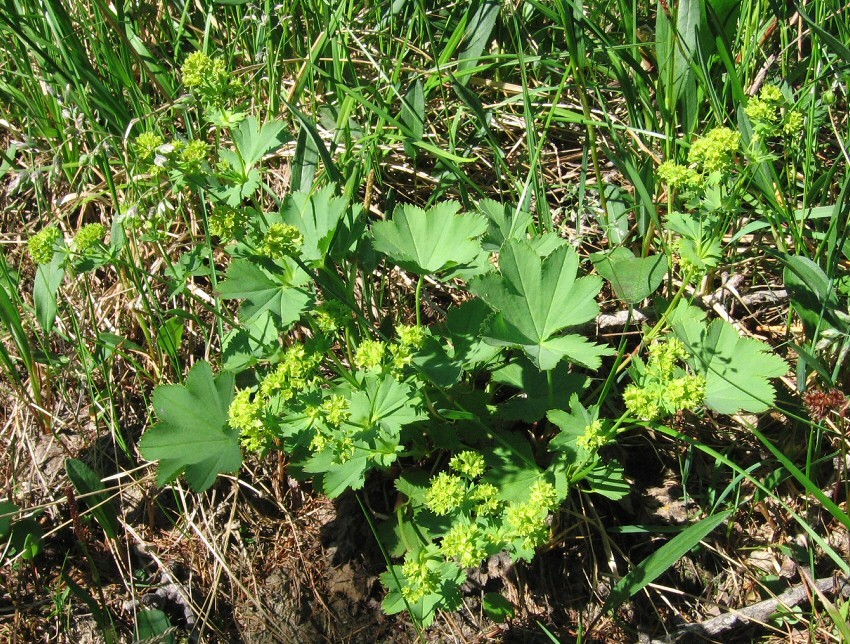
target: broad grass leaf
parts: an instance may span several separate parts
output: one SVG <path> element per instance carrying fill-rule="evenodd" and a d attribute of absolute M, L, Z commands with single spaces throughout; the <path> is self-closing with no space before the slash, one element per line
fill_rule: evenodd
<path fill-rule="evenodd" d="M 57 295 L 65 274 L 64 264 L 65 252 L 56 252 L 50 264 L 40 264 L 36 271 L 33 287 L 33 299 L 35 308 L 36 318 L 43 331 L 50 333 L 53 328 L 58 310 Z"/>
<path fill-rule="evenodd" d="M 136 625 L 136 641 L 141 642 L 156 642 L 160 644 L 173 644 L 176 640 L 173 633 L 169 632 L 172 627 L 167 615 L 163 611 L 156 609 L 145 609 L 137 612 Z"/>
<path fill-rule="evenodd" d="M 609 595 L 603 608 L 603 613 L 617 608 L 626 600 L 654 581 L 699 543 L 704 538 L 727 519 L 732 512 L 724 512 L 705 519 L 689 527 L 645 559 L 617 583 Z"/>
<path fill-rule="evenodd" d="M 784 258 L 785 267 L 783 273 L 784 282 L 789 294 L 792 306 L 802 320 L 807 330 L 811 335 L 817 329 L 822 330 L 828 326 L 846 333 L 848 329 L 847 323 L 838 318 L 835 312 L 841 310 L 836 291 L 836 285 L 814 261 L 802 256 L 788 256 Z"/>
<path fill-rule="evenodd" d="M 489 592 L 484 595 L 482 603 L 482 607 L 484 611 L 490 619 L 497 623 L 503 623 L 515 615 L 516 610 L 512 603 L 499 593 L 493 592 Z"/>
<path fill-rule="evenodd" d="M 403 100 L 399 120 L 406 126 L 404 147 L 406 152 L 411 158 L 416 159 L 417 155 L 417 150 L 410 141 L 421 141 L 424 133 L 425 115 L 425 98 L 421 79 L 417 79 L 410 87 Z"/>
<path fill-rule="evenodd" d="M 242 462 L 238 431 L 228 425 L 228 412 L 234 389 L 234 375 L 224 372 L 214 379 L 209 363 L 200 360 L 190 371 L 185 384 L 161 385 L 154 390 L 152 403 L 160 421 L 145 433 L 140 444 L 141 453 L 147 460 L 159 461 L 158 484 L 163 485 L 183 472 L 192 490 L 203 491 L 210 487 L 219 473 L 237 471 Z"/>
<path fill-rule="evenodd" d="M 575 251 L 569 246 L 561 246 L 542 259 L 529 244 L 523 241 L 509 240 L 500 253 L 500 274 L 489 274 L 470 282 L 470 289 L 498 313 L 485 328 L 485 339 L 496 344 L 521 347 L 539 369 L 550 370 L 563 358 L 594 368 L 599 366 L 601 356 L 610 353 L 610 349 L 591 343 L 581 336 L 554 336 L 564 328 L 581 324 L 595 317 L 599 310 L 595 298 L 601 287 L 601 279 L 595 276 L 576 278 L 579 260 Z"/>
<path fill-rule="evenodd" d="M 706 377 L 706 404 L 717 412 L 728 414 L 735 414 L 742 410 L 755 413 L 767 410 L 774 403 L 775 391 L 768 379 L 784 375 L 789 367 L 782 358 L 774 354 L 771 346 L 754 339 L 741 337 L 735 327 L 722 320 L 714 320 L 707 326 L 698 320 L 685 318 L 673 326 L 674 333 L 686 346 L 691 356 L 689 362 L 694 371 Z"/>
<path fill-rule="evenodd" d="M 488 43 L 500 11 L 501 3 L 495 0 L 485 0 L 479 4 L 475 13 L 471 18 L 465 35 L 466 39 L 466 46 L 459 56 L 458 72 L 462 72 L 477 64 L 480 57 Z M 463 75 L 459 82 L 463 84 L 467 84 L 469 76 Z"/>
<path fill-rule="evenodd" d="M 79 460 L 71 458 L 65 460 L 65 468 L 69 478 L 78 494 L 84 497 L 83 502 L 88 507 L 98 523 L 110 539 L 116 539 L 120 530 L 120 526 L 116 508 L 104 490 L 104 486 L 99 475 L 87 465 Z"/>
<path fill-rule="evenodd" d="M 614 184 L 605 184 L 603 188 L 607 206 L 607 212 L 600 211 L 598 218 L 605 231 L 610 244 L 622 244 L 627 238 L 630 225 L 629 216 L 634 209 L 634 203 L 632 197 L 625 190 Z"/>
<path fill-rule="evenodd" d="M 474 263 L 482 252 L 478 239 L 486 230 L 487 222 L 482 216 L 475 214 L 458 214 L 459 204 L 450 201 L 440 203 L 427 210 L 408 205 L 398 206 L 391 221 L 376 222 L 372 228 L 375 249 L 385 254 L 399 266 L 414 273 L 428 275 L 445 272 Z"/>
<path fill-rule="evenodd" d="M 615 460 L 597 464 L 587 475 L 585 479 L 589 487 L 589 491 L 598 494 L 615 501 L 627 497 L 631 491 L 631 487 L 625 476 L 625 471 L 623 466 Z"/>

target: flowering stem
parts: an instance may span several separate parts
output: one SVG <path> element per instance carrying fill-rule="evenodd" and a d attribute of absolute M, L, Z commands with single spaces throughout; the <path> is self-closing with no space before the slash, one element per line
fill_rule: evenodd
<path fill-rule="evenodd" d="M 415 300 L 416 322 L 417 326 L 421 326 L 421 293 L 424 281 L 424 275 L 420 275 L 417 284 L 415 294 Z"/>

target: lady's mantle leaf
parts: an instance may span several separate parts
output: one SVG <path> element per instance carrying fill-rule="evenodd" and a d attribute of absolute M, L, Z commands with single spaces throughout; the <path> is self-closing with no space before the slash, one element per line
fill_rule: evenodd
<path fill-rule="evenodd" d="M 477 239 L 487 230 L 487 222 L 484 217 L 476 214 L 457 215 L 459 205 L 454 202 L 442 202 L 426 211 L 417 207 L 406 205 L 398 207 L 391 221 L 377 222 L 372 228 L 375 249 L 386 255 L 402 268 L 418 274 L 432 274 L 473 264 L 482 252 L 481 245 Z"/>
<path fill-rule="evenodd" d="M 562 329 L 580 324 L 594 318 L 599 311 L 595 298 L 602 286 L 600 277 L 592 276 L 576 279 L 579 257 L 570 246 L 561 246 L 542 259 L 526 241 L 509 240 L 502 249 L 500 256 L 500 275 L 491 274 L 475 279 L 470 285 L 470 290 L 479 296 L 497 313 L 485 330 L 485 336 L 491 343 L 521 347 L 540 370 L 551 370 L 563 358 L 593 368 L 599 368 L 601 356 L 610 354 L 610 349 L 592 343 L 578 335 L 554 336 Z"/>
<path fill-rule="evenodd" d="M 783 359 L 773 353 L 769 345 L 754 339 L 740 337 L 734 326 L 722 320 L 715 320 L 708 326 L 697 320 L 686 318 L 674 325 L 673 329 L 676 335 L 686 346 L 692 357 L 689 362 L 693 370 L 706 377 L 706 404 L 717 412 L 728 414 L 734 414 L 742 410 L 755 413 L 765 411 L 774 403 L 775 391 L 768 378 L 783 376 L 789 368 Z"/>
<path fill-rule="evenodd" d="M 282 214 L 284 222 L 297 227 L 305 239 L 301 251 L 301 258 L 306 262 L 313 265 L 322 263 L 329 250 L 338 225 L 349 208 L 349 201 L 342 197 L 334 197 L 334 186 L 330 185 L 311 194 L 303 192 L 292 193 L 286 200 Z"/>
<path fill-rule="evenodd" d="M 304 286 L 309 282 L 309 276 L 289 259 L 279 263 L 267 261 L 261 266 L 260 262 L 243 259 L 237 259 L 228 267 L 226 280 L 219 285 L 219 291 L 223 299 L 246 299 L 239 311 L 240 320 L 247 325 L 251 325 L 266 311 L 272 315 L 279 326 L 279 331 L 284 331 L 306 311 L 313 298 Z"/>
<path fill-rule="evenodd" d="M 184 473 L 189 484 L 195 491 L 203 491 L 210 487 L 219 473 L 237 471 L 242 461 L 238 431 L 228 426 L 228 411 L 234 389 L 234 375 L 224 372 L 214 379 L 209 363 L 201 361 L 192 368 L 184 385 L 160 385 L 153 392 L 153 405 L 160 421 L 142 436 L 140 447 L 144 459 L 159 461 L 158 484 L 162 485 Z"/>
<path fill-rule="evenodd" d="M 656 255 L 638 258 L 628 249 L 624 247 L 619 247 L 608 253 L 594 253 L 591 258 L 598 272 L 611 283 L 618 298 L 630 303 L 637 303 L 648 297 L 658 288 L 667 272 L 667 263 L 665 255 Z"/>

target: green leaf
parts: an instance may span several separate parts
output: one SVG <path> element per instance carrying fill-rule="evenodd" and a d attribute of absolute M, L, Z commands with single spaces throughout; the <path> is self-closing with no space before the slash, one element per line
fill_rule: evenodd
<path fill-rule="evenodd" d="M 378 426 L 389 434 L 398 435 L 403 425 L 426 419 L 427 415 L 422 410 L 418 395 L 410 385 L 398 382 L 388 375 L 378 378 L 367 379 L 364 390 L 353 394 L 351 398 L 351 423 L 365 427 Z"/>
<path fill-rule="evenodd" d="M 65 270 L 63 266 L 65 258 L 65 252 L 55 252 L 50 264 L 42 264 L 38 266 L 33 284 L 33 297 L 37 321 L 46 334 L 52 331 L 58 310 L 57 297 L 59 288 L 64 278 Z"/>
<path fill-rule="evenodd" d="M 631 486 L 625 477 L 625 471 L 622 465 L 615 460 L 604 463 L 599 463 L 587 475 L 585 479 L 589 486 L 589 492 L 596 493 L 615 501 L 627 497 L 631 491 Z"/>
<path fill-rule="evenodd" d="M 482 603 L 482 607 L 484 611 L 490 619 L 497 623 L 503 623 L 508 619 L 514 616 L 515 612 L 515 608 L 511 602 L 499 593 L 493 592 L 489 592 L 484 595 Z"/>
<path fill-rule="evenodd" d="M 426 496 L 431 484 L 431 478 L 429 473 L 423 470 L 415 469 L 406 471 L 396 479 L 395 484 L 396 489 L 407 497 L 411 501 L 418 505 L 424 505 Z"/>
<path fill-rule="evenodd" d="M 497 406 L 497 416 L 509 420 L 520 420 L 531 423 L 542 419 L 549 409 L 565 408 L 572 395 L 584 388 L 586 381 L 586 376 L 570 372 L 568 365 L 562 362 L 549 372 L 542 372 L 522 356 L 510 364 L 499 367 L 492 372 L 492 382 L 516 388 L 520 393 Z"/>
<path fill-rule="evenodd" d="M 635 208 L 633 198 L 626 191 L 614 184 L 604 184 L 604 191 L 608 212 L 600 211 L 598 217 L 610 244 L 621 244 L 626 240 L 630 226 L 629 221 L 629 214 Z"/>
<path fill-rule="evenodd" d="M 465 34 L 466 46 L 459 56 L 458 72 L 462 72 L 478 64 L 480 57 L 488 43 L 500 11 L 501 3 L 496 0 L 483 0 L 479 5 L 477 10 L 471 18 Z M 464 74 L 458 82 L 466 84 L 470 76 Z"/>
<path fill-rule="evenodd" d="M 120 525 L 116 508 L 104 491 L 104 486 L 98 474 L 81 461 L 69 458 L 64 462 L 67 474 L 78 494 L 83 495 L 82 502 L 91 509 L 92 514 L 109 539 L 116 539 L 120 530 Z"/>
<path fill-rule="evenodd" d="M 588 427 L 599 418 L 599 410 L 597 406 L 586 408 L 582 405 L 577 394 L 573 393 L 570 399 L 570 412 L 558 409 L 552 409 L 547 412 L 547 419 L 558 427 L 560 431 L 549 443 L 549 449 L 567 454 L 574 461 L 578 462 L 579 457 L 583 455 L 586 461 L 589 456 L 586 449 L 580 448 L 577 443 L 579 437 L 585 434 Z"/>
<path fill-rule="evenodd" d="M 523 501 L 527 499 L 530 486 L 543 475 L 543 471 L 536 463 L 529 443 L 520 435 L 502 432 L 498 434 L 494 433 L 498 438 L 491 447 L 481 448 L 490 471 L 482 477 L 482 481 L 494 484 L 499 490 L 499 497 L 507 501 Z"/>
<path fill-rule="evenodd" d="M 773 353 L 769 345 L 754 339 L 740 337 L 734 326 L 722 320 L 714 320 L 708 327 L 698 320 L 685 318 L 673 326 L 674 333 L 686 346 L 691 356 L 689 363 L 696 373 L 703 375 L 706 379 L 706 404 L 716 411 L 726 414 L 735 414 L 742 410 L 755 413 L 765 411 L 774 403 L 775 391 L 768 378 L 783 376 L 789 368 L 783 359 Z"/>
<path fill-rule="evenodd" d="M 482 216 L 475 214 L 458 215 L 459 203 L 448 201 L 436 205 L 426 211 L 418 207 L 407 205 L 398 206 L 391 221 L 376 222 L 372 228 L 375 249 L 385 254 L 402 268 L 418 274 L 428 275 L 445 272 L 474 263 L 481 253 L 481 245 L 477 239 L 486 231 L 487 222 Z"/>
<path fill-rule="evenodd" d="M 489 219 L 487 231 L 483 239 L 484 249 L 490 251 L 498 251 L 506 241 L 511 239 L 520 240 L 525 240 L 527 236 L 527 231 L 532 219 L 532 214 L 524 210 L 517 211 L 515 206 L 501 203 L 491 199 L 482 199 L 478 204 L 478 210 Z"/>
<path fill-rule="evenodd" d="M 223 299 L 246 299 L 239 311 L 240 320 L 248 326 L 267 311 L 273 315 L 278 325 L 278 332 L 284 331 L 308 309 L 312 301 L 312 296 L 305 286 L 311 281 L 307 274 L 288 259 L 279 263 L 253 261 L 246 259 L 235 259 L 228 268 L 225 281 L 219 284 L 219 293 Z"/>
<path fill-rule="evenodd" d="M 175 360 L 178 358 L 178 351 L 182 342 L 183 335 L 185 327 L 185 320 L 178 316 L 173 316 L 165 321 L 159 329 L 157 337 L 157 344 L 160 349 Z"/>
<path fill-rule="evenodd" d="M 466 368 L 489 361 L 498 353 L 499 349 L 483 341 L 481 334 L 482 328 L 485 322 L 492 314 L 486 303 L 478 299 L 471 299 L 460 305 L 450 308 L 447 314 L 446 325 L 449 340 L 454 350 L 453 357 Z"/>
<path fill-rule="evenodd" d="M 826 325 L 844 332 L 848 332 L 848 324 L 837 316 L 836 312 L 841 310 L 836 291 L 836 285 L 816 263 L 804 256 L 785 256 L 784 260 L 785 266 L 783 273 L 785 285 L 788 291 L 792 306 L 800 317 L 809 333 L 813 333 L 817 329 L 823 330 Z"/>
<path fill-rule="evenodd" d="M 365 474 L 369 465 L 369 454 L 358 451 L 356 455 L 344 463 L 335 463 L 324 472 L 322 479 L 322 490 L 331 499 L 336 498 L 348 489 L 357 490 L 362 488 L 365 483 Z M 305 467 L 305 472 L 310 472 L 309 467 Z"/>
<path fill-rule="evenodd" d="M 304 242 L 301 251 L 301 257 L 306 264 L 321 264 L 328 253 L 337 227 L 349 208 L 349 202 L 346 198 L 334 196 L 334 185 L 329 185 L 313 193 L 299 192 L 288 195 L 281 215 L 284 222 L 297 227 L 303 236 Z"/>
<path fill-rule="evenodd" d="M 638 258 L 628 249 L 624 247 L 619 247 L 608 253 L 596 253 L 590 257 L 597 271 L 611 283 L 617 297 L 629 303 L 635 304 L 649 297 L 661 284 L 667 272 L 667 260 L 665 255 L 655 255 L 642 258 Z"/>
<path fill-rule="evenodd" d="M 446 388 L 458 382 L 463 372 L 462 363 L 450 357 L 445 348 L 436 337 L 431 336 L 426 338 L 423 345 L 417 352 L 413 358 L 413 365 L 436 386 Z"/>
<path fill-rule="evenodd" d="M 270 121 L 261 126 L 254 115 L 243 120 L 233 133 L 233 140 L 239 152 L 243 164 L 243 170 L 245 174 L 266 155 L 276 150 L 292 138 L 285 130 L 286 124 L 280 120 Z"/>
<path fill-rule="evenodd" d="M 421 141 L 424 133 L 425 117 L 425 100 L 423 86 L 421 79 L 417 79 L 410 87 L 403 100 L 399 120 L 406 126 L 404 147 L 406 152 L 411 158 L 416 159 L 418 150 L 410 143 L 414 141 Z"/>
<path fill-rule="evenodd" d="M 9 501 L 3 500 L 0 503 L 0 541 L 5 540 L 9 535 L 12 525 L 12 519 L 14 514 L 18 512 L 19 508 L 17 505 Z"/>
<path fill-rule="evenodd" d="M 724 512 L 705 519 L 689 527 L 644 560 L 618 582 L 612 590 L 603 608 L 603 612 L 614 610 L 629 598 L 654 581 L 699 543 L 704 538 L 730 516 L 731 512 Z"/>
<path fill-rule="evenodd" d="M 486 302 L 498 315 L 493 318 L 485 330 L 485 337 L 492 343 L 521 347 L 539 369 L 550 370 L 563 358 L 593 368 L 599 368 L 601 356 L 611 354 L 610 348 L 594 344 L 577 335 L 555 336 L 564 328 L 581 324 L 595 317 L 599 310 L 595 298 L 601 287 L 601 279 L 595 276 L 576 279 L 579 261 L 578 255 L 570 246 L 562 246 L 542 259 L 529 244 L 523 241 L 509 240 L 500 253 L 500 274 L 488 274 L 470 282 L 470 290 Z"/>
<path fill-rule="evenodd" d="M 149 641 L 155 642 L 158 644 L 173 644 L 176 640 L 173 634 L 166 634 L 172 627 L 166 614 L 162 611 L 155 609 L 143 609 L 137 613 L 136 630 L 136 642 L 143 643 Z"/>
<path fill-rule="evenodd" d="M 147 460 L 159 461 L 158 484 L 163 485 L 183 472 L 189 484 L 195 491 L 204 491 L 210 487 L 219 473 L 237 471 L 242 462 L 238 431 L 228 425 L 228 412 L 234 389 L 234 375 L 224 372 L 214 379 L 210 365 L 200 360 L 191 370 L 184 385 L 161 385 L 155 388 L 152 403 L 160 421 L 145 433 L 140 444 L 141 453 Z"/>

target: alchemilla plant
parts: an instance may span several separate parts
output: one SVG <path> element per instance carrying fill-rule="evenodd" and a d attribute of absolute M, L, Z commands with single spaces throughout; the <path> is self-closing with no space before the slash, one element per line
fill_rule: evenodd
<path fill-rule="evenodd" d="M 585 263 L 570 243 L 554 233 L 537 231 L 530 212 L 485 198 L 469 209 L 447 199 L 424 208 L 400 203 L 385 220 L 372 220 L 341 186 L 330 183 L 266 200 L 263 159 L 291 140 L 284 122 L 247 115 L 239 84 L 218 59 L 193 53 L 183 67 L 183 78 L 213 136 L 169 141 L 142 131 L 131 146 L 140 175 L 135 205 L 137 233 L 153 243 L 167 229 L 171 203 L 182 199 L 205 203 L 204 236 L 229 258 L 216 282 L 217 296 L 239 304 L 223 343 L 219 375 L 205 362 L 196 363 L 184 384 L 159 386 L 152 401 L 159 420 L 141 439 L 142 455 L 158 462 L 160 485 L 182 475 L 196 491 L 211 487 L 218 473 L 237 471 L 246 452 L 259 456 L 285 451 L 291 472 L 333 498 L 363 491 L 369 480 L 393 490 L 397 499 L 390 517 L 376 530 L 391 561 L 381 579 L 387 590 L 383 608 L 390 614 L 407 609 L 422 626 L 432 622 L 438 609 L 457 609 L 468 573 L 501 552 L 516 561 L 531 560 L 562 522 L 560 508 L 575 494 L 601 494 L 617 500 L 629 492 L 622 469 L 607 446 L 623 432 L 662 424 L 681 414 L 759 412 L 773 404 L 771 378 L 784 374 L 787 365 L 763 343 L 741 337 L 733 326 L 686 304 L 686 289 L 723 264 L 726 236 L 738 218 L 759 145 L 797 126 L 783 95 L 767 89 L 745 109 L 759 135 L 745 144 L 740 131 L 719 127 L 692 141 L 682 159 L 665 161 L 657 170 L 669 206 L 659 238 L 674 251 L 675 265 L 668 266 L 663 256 L 637 256 L 624 247 Z M 676 276 L 682 285 L 671 301 L 659 300 L 659 321 L 624 365 L 624 353 L 589 336 L 604 283 L 608 279 L 617 297 L 630 304 L 650 298 L 665 279 Z M 365 285 L 372 276 L 396 271 L 412 274 L 414 286 L 391 303 L 381 290 Z M 58 230 L 48 228 L 29 242 L 33 258 L 44 266 L 62 246 Z M 71 247 L 83 253 L 102 238 L 103 230 L 82 230 Z M 423 304 L 437 290 L 452 293 L 452 304 L 439 315 Z"/>

